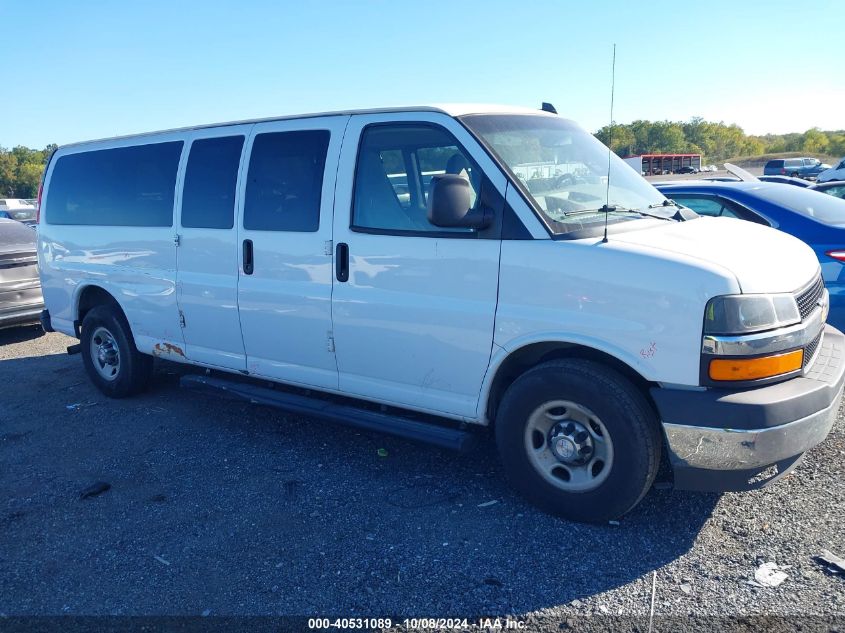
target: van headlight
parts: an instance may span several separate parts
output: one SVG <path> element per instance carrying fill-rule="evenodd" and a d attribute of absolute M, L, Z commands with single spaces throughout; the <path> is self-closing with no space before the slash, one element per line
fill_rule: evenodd
<path fill-rule="evenodd" d="M 748 295 L 728 295 L 715 297 L 709 301 L 705 309 L 704 332 L 702 349 L 704 377 L 711 385 L 723 384 L 730 381 L 743 383 L 792 375 L 802 370 L 804 358 L 804 347 L 808 333 L 805 328 L 792 328 L 785 331 L 781 329 L 801 323 L 801 315 L 793 294 L 752 294 Z M 822 320 L 818 327 L 824 327 Z"/>
<path fill-rule="evenodd" d="M 792 294 L 751 294 L 749 295 L 727 295 L 714 297 L 708 303 L 705 311 L 704 334 L 719 335 L 739 335 L 770 330 L 800 323 L 801 317 L 797 303 Z"/>

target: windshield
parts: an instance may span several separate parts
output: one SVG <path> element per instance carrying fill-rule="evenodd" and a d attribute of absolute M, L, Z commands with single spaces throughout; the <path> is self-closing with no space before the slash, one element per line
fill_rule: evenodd
<path fill-rule="evenodd" d="M 643 217 L 632 210 L 644 211 L 662 204 L 665 198 L 636 171 L 614 154 L 610 154 L 610 186 L 608 191 L 608 148 L 590 134 L 570 121 L 548 115 L 470 115 L 461 119 L 511 171 L 555 233 L 565 233 L 605 224 L 604 208 L 606 202 L 617 209 L 608 217 L 610 222 L 628 221 Z M 656 211 L 670 217 L 670 211 Z"/>
<path fill-rule="evenodd" d="M 755 188 L 754 193 L 761 198 L 775 205 L 788 208 L 799 214 L 826 225 L 845 225 L 845 200 L 817 191 L 790 185 L 770 185 L 765 187 Z"/>

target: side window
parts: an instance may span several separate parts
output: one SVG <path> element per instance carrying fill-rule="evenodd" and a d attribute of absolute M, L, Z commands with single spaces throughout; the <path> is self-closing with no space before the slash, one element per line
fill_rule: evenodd
<path fill-rule="evenodd" d="M 472 205 L 476 204 L 481 178 L 480 170 L 449 132 L 439 126 L 420 124 L 371 125 L 362 132 L 356 172 L 352 225 L 357 228 L 396 231 L 442 233 L 447 232 L 472 233 L 469 229 L 436 227 L 427 220 L 427 203 L 433 176 L 441 174 L 458 174 L 468 179 L 471 186 Z"/>
<path fill-rule="evenodd" d="M 715 217 L 725 216 L 726 217 L 738 217 L 725 208 L 720 201 L 714 198 L 673 196 L 673 200 L 691 209 L 700 215 Z"/>
<path fill-rule="evenodd" d="M 181 223 L 182 227 L 201 228 L 231 229 L 234 224 L 234 212 L 237 178 L 244 138 L 243 136 L 231 136 L 196 140 L 192 143 L 188 160 L 182 199 Z"/>
<path fill-rule="evenodd" d="M 688 196 L 680 195 L 678 196 L 671 196 L 673 200 L 692 209 L 699 214 L 714 217 L 730 217 L 770 226 L 770 223 L 756 212 L 730 200 L 718 197 Z"/>
<path fill-rule="evenodd" d="M 50 180 L 45 209 L 45 221 L 50 224 L 79 225 L 169 227 L 173 225 L 173 211 L 177 170 L 184 142 L 179 141 L 74 153 L 59 157 Z"/>
<path fill-rule="evenodd" d="M 330 134 L 328 130 L 311 130 L 260 134 L 255 137 L 249 165 L 244 207 L 244 228 L 252 230 L 315 232 L 319 229 L 320 209 L 323 177 Z"/>
<path fill-rule="evenodd" d="M 387 177 L 401 206 L 406 209 L 410 207 L 411 198 L 407 172 L 403 155 L 400 150 L 386 150 L 379 153 L 387 173 Z"/>

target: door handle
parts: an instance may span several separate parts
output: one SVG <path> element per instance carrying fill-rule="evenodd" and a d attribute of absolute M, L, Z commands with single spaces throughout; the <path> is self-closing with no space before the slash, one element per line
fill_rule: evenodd
<path fill-rule="evenodd" d="M 249 239 L 245 239 L 243 242 L 243 272 L 247 275 L 251 275 L 254 269 L 253 250 L 253 242 Z"/>
<path fill-rule="evenodd" d="M 336 277 L 339 282 L 347 282 L 349 277 L 349 248 L 347 243 L 338 243 L 336 247 L 335 261 L 336 271 Z"/>

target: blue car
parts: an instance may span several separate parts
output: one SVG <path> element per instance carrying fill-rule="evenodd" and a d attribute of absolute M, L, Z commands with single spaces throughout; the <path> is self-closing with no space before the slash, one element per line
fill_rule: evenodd
<path fill-rule="evenodd" d="M 825 285 L 830 293 L 830 314 L 827 321 L 837 329 L 845 330 L 845 200 L 813 190 L 778 183 L 760 182 L 677 181 L 677 183 L 663 183 L 656 186 L 665 196 L 702 215 L 737 218 L 770 226 L 795 236 L 813 248 L 820 262 Z M 778 253 L 771 253 L 772 258 L 778 257 Z"/>

